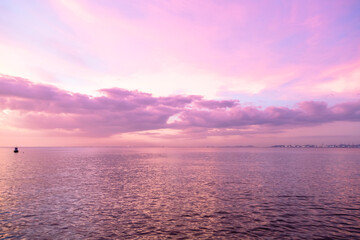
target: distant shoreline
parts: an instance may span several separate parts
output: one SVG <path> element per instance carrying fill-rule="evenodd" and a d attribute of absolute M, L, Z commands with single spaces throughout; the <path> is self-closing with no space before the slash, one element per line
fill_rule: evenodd
<path fill-rule="evenodd" d="M 317 145 L 307 144 L 305 145 L 284 145 L 262 146 L 244 145 L 226 146 L 22 146 L 18 147 L 21 148 L 187 148 L 191 149 L 198 148 L 291 148 L 302 149 L 306 148 L 307 149 L 322 148 L 326 149 L 341 148 L 341 149 L 348 148 L 354 149 L 355 148 L 360 148 L 360 144 L 349 144 L 327 145 Z M 14 146 L 0 146 L 0 148 L 14 148 Z"/>
<path fill-rule="evenodd" d="M 307 144 L 305 145 L 274 145 L 270 147 L 273 148 L 360 148 L 360 144 L 348 144 L 330 145 L 313 145 Z"/>

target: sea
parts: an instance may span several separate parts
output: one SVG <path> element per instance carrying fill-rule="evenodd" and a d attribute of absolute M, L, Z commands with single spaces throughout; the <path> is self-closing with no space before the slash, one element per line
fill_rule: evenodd
<path fill-rule="evenodd" d="M 0 239 L 360 239 L 360 149 L 324 149 L 250 148 L 96 148 L 64 148 L 19 148 L 19 153 L 14 153 L 12 148 L 0 148 Z"/>

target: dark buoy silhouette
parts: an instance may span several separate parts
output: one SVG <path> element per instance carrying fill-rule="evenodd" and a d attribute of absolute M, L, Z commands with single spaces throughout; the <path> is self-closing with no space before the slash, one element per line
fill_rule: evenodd
<path fill-rule="evenodd" d="M 14 153 L 18 153 L 19 152 L 18 147 L 15 147 L 14 152 Z"/>

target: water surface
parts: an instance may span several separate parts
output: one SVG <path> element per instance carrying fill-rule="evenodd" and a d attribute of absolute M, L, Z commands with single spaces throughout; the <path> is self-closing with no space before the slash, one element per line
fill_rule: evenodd
<path fill-rule="evenodd" d="M 323 238 L 336 239 L 360 239 L 360 149 L 283 149 L 261 148 L 238 149 L 224 148 L 54 148 L 21 148 L 19 153 L 15 154 L 8 148 L 0 148 L 0 238 L 13 239 L 141 239 L 145 238 L 174 239 L 260 239 L 264 238 L 319 239 Z"/>

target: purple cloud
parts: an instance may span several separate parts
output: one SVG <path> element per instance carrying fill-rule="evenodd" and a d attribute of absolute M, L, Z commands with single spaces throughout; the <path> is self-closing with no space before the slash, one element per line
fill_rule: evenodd
<path fill-rule="evenodd" d="M 268 107 L 264 109 L 259 107 L 243 106 L 236 100 L 207 100 L 200 96 L 184 96 L 180 95 L 164 97 L 155 97 L 150 94 L 137 91 L 130 91 L 118 88 L 105 89 L 99 90 L 104 96 L 94 97 L 83 94 L 69 92 L 49 85 L 37 84 L 21 78 L 6 76 L 0 76 L 0 110 L 8 109 L 20 113 L 14 116 L 16 126 L 33 129 L 59 129 L 73 131 L 88 136 L 108 136 L 120 133 L 172 128 L 185 130 L 196 129 L 217 129 L 225 134 L 237 134 L 243 132 L 235 130 L 249 128 L 254 125 L 271 128 L 290 128 L 339 121 L 360 121 L 360 101 L 343 103 L 329 107 L 325 102 L 306 101 L 298 103 L 295 108 L 279 107 Z M 168 121 L 172 116 L 175 121 Z M 221 135 L 221 132 L 211 133 Z"/>

